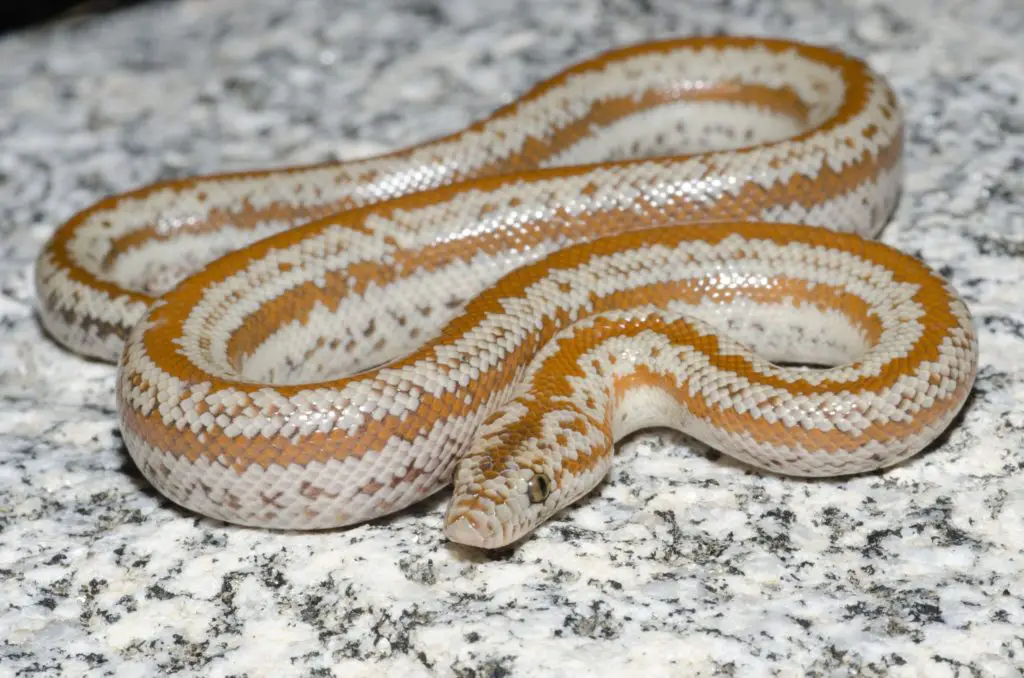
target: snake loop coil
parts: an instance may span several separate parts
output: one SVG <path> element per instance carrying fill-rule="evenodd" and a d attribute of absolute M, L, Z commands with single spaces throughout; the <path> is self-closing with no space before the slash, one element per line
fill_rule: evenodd
<path fill-rule="evenodd" d="M 59 228 L 38 258 L 37 281 L 43 324 L 56 339 L 83 355 L 118 362 L 117 403 L 127 449 L 150 482 L 171 500 L 198 513 L 237 524 L 306 530 L 350 525 L 396 511 L 455 482 L 444 529 L 453 541 L 488 548 L 511 543 L 595 487 L 609 469 L 614 441 L 640 428 L 671 425 L 758 468 L 802 477 L 850 474 L 897 464 L 932 442 L 961 409 L 976 373 L 977 347 L 972 320 L 962 300 L 941 278 L 913 258 L 871 240 L 893 212 L 901 184 L 902 113 L 890 86 L 862 62 L 828 49 L 780 40 L 714 37 L 651 43 L 608 53 L 548 79 L 508 107 L 454 135 L 380 157 L 338 164 L 222 175 L 167 182 L 103 200 Z"/>

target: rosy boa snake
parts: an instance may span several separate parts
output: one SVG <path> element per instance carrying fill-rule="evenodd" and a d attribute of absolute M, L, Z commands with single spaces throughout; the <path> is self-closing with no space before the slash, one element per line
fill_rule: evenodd
<path fill-rule="evenodd" d="M 615 442 L 634 430 L 673 426 L 757 468 L 798 477 L 852 474 L 898 464 L 934 441 L 961 409 L 976 374 L 977 346 L 971 314 L 951 287 L 917 260 L 872 240 L 893 212 L 901 184 L 902 113 L 890 85 L 862 62 L 828 49 L 778 39 L 688 38 L 616 50 L 569 69 L 462 132 L 385 156 L 350 162 L 169 181 L 101 201 L 58 229 L 38 258 L 37 285 L 43 323 L 53 337 L 78 353 L 118 363 L 117 401 L 124 440 L 138 467 L 161 493 L 190 510 L 232 523 L 283 529 L 335 528 L 387 515 L 455 483 L 444 529 L 452 541 L 487 548 L 510 544 L 594 488 L 609 470 Z"/>

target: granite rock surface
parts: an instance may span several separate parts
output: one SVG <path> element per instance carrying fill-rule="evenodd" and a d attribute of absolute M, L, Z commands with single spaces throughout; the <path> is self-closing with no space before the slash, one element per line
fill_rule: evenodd
<path fill-rule="evenodd" d="M 1024 133 L 1024 5 L 1017 0 L 886 2 L 878 0 L 524 0 L 504 3 L 457 0 L 346 1 L 188 0 L 149 4 L 100 18 L 74 19 L 0 38 L 0 676 L 850 676 L 1006 677 L 1024 675 Z M 441 532 L 444 494 L 388 520 L 332 533 L 282 534 L 236 528 L 188 514 L 158 496 L 135 469 L 119 437 L 113 398 L 114 367 L 80 360 L 45 338 L 36 319 L 32 275 L 35 255 L 57 224 L 101 197 L 166 177 L 370 155 L 456 130 L 563 67 L 611 47 L 652 38 L 714 32 L 784 36 L 833 45 L 864 58 L 892 80 L 907 110 L 906 189 L 900 208 L 881 238 L 940 269 L 967 298 L 979 324 L 981 365 L 975 393 L 948 435 L 926 453 L 891 471 L 838 481 L 810 482 L 759 475 L 677 434 L 652 431 L 625 442 L 607 484 L 514 550 L 484 555 L 448 545 Z"/>

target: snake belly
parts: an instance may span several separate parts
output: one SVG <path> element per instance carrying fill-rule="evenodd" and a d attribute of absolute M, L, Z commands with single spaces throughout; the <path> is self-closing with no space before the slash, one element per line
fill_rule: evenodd
<path fill-rule="evenodd" d="M 916 260 L 865 238 L 876 235 L 893 211 L 901 185 L 902 115 L 891 87 L 864 63 L 829 49 L 781 40 L 718 37 L 680 39 L 617 50 L 570 68 L 463 132 L 384 156 L 346 163 L 201 177 L 158 184 L 99 202 L 58 229 L 38 258 L 37 283 L 42 323 L 56 340 L 84 355 L 118 362 L 117 403 L 127 449 L 149 481 L 173 502 L 204 515 L 237 524 L 284 529 L 337 528 L 393 513 L 455 482 L 445 532 L 453 541 L 489 549 L 513 542 L 593 488 L 608 471 L 614 442 L 639 427 L 675 426 L 748 463 L 774 472 L 803 476 L 844 475 L 897 464 L 932 442 L 960 410 L 974 379 L 978 349 L 970 315 L 956 292 Z M 813 361 L 818 370 L 785 365 Z"/>

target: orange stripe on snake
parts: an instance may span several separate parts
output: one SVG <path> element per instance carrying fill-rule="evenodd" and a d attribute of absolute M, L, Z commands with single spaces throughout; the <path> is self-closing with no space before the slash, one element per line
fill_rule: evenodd
<path fill-rule="evenodd" d="M 978 351 L 970 314 L 952 288 L 914 259 L 870 240 L 890 217 L 901 186 L 902 115 L 891 87 L 865 64 L 835 51 L 793 42 L 747 38 L 692 38 L 620 49 L 571 68 L 463 132 L 386 156 L 341 164 L 196 178 L 166 183 L 102 201 L 64 224 L 40 255 L 37 275 L 42 319 L 53 336 L 77 352 L 119 362 L 118 403 L 125 443 L 146 477 L 168 498 L 203 515 L 246 525 L 294 529 L 333 528 L 387 515 L 454 483 L 445 530 L 454 541 L 492 549 L 513 542 L 595 487 L 609 469 L 614 442 L 639 427 L 674 426 L 759 468 L 796 476 L 842 475 L 893 465 L 918 452 L 948 427 L 973 385 Z M 814 370 L 787 365 L 794 361 L 824 365 Z"/>

